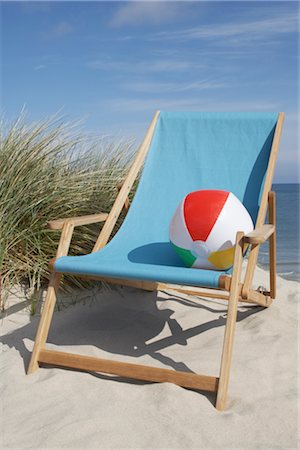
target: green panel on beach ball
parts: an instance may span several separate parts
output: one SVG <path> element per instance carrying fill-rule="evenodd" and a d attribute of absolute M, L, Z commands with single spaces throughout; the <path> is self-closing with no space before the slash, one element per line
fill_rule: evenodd
<path fill-rule="evenodd" d="M 191 268 L 196 260 L 196 258 L 190 251 L 177 246 L 175 244 L 171 243 L 177 253 L 183 261 L 186 266 Z"/>

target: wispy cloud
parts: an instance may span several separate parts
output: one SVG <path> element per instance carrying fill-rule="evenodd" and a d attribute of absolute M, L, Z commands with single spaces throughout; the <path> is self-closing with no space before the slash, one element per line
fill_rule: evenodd
<path fill-rule="evenodd" d="M 181 41 L 204 39 L 216 40 L 224 39 L 224 43 L 228 43 L 232 44 L 232 39 L 237 38 L 239 43 L 241 40 L 246 41 L 260 40 L 265 36 L 276 35 L 286 33 L 296 32 L 298 25 L 298 17 L 294 14 L 286 13 L 281 15 L 273 15 L 273 17 L 263 18 L 254 20 L 225 23 L 219 25 L 215 23 L 181 30 L 162 32 L 156 34 L 156 39 L 169 39 Z M 225 39 L 230 39 L 230 41 L 226 41 Z"/>
<path fill-rule="evenodd" d="M 191 61 L 185 60 L 172 60 L 162 59 L 145 61 L 133 62 L 113 60 L 99 59 L 95 59 L 88 62 L 87 65 L 90 69 L 99 69 L 109 71 L 143 72 L 147 73 L 152 72 L 152 73 L 167 72 L 180 72 L 195 68 L 199 69 L 204 67 L 204 65 Z"/>
<path fill-rule="evenodd" d="M 212 80 L 204 80 L 188 83 L 176 83 L 168 82 L 170 83 L 162 82 L 148 82 L 140 81 L 127 83 L 123 84 L 124 88 L 134 92 L 153 93 L 177 93 L 191 91 L 195 91 L 209 89 L 215 89 L 224 88 L 226 85 L 226 83 Z"/>
<path fill-rule="evenodd" d="M 140 26 L 144 24 L 151 25 L 156 25 L 172 21 L 177 18 L 181 18 L 183 13 L 187 13 L 190 8 L 190 5 L 184 2 L 184 6 L 181 2 L 139 1 L 131 1 L 124 4 L 115 12 L 111 20 L 110 25 L 117 27 L 124 26 Z"/>
<path fill-rule="evenodd" d="M 261 103 L 253 101 L 247 101 L 244 99 L 233 101 L 229 105 L 227 101 L 223 102 L 214 100 L 210 102 L 206 99 L 188 97 L 182 98 L 175 97 L 171 99 L 165 99 L 160 97 L 150 98 L 138 98 L 134 99 L 130 98 L 123 98 L 113 99 L 106 102 L 106 107 L 113 111 L 136 112 L 148 112 L 158 110 L 171 110 L 200 111 L 198 110 L 207 111 L 274 111 L 278 110 L 279 104 L 275 102 L 262 101 Z"/>
<path fill-rule="evenodd" d="M 45 69 L 46 67 L 46 66 L 42 64 L 37 66 L 36 67 L 35 65 L 34 70 L 36 70 L 36 71 Z"/>

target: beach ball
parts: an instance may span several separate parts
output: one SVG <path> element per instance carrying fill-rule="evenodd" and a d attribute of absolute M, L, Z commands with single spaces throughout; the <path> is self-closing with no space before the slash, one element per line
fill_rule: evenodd
<path fill-rule="evenodd" d="M 247 210 L 237 197 L 233 193 L 221 190 L 199 190 L 188 194 L 181 202 L 177 208 L 170 223 L 169 235 L 171 244 L 186 266 L 196 268 L 219 270 L 225 270 L 230 268 L 233 264 L 235 239 L 237 231 L 243 231 L 245 234 L 253 230 L 253 222 Z"/>

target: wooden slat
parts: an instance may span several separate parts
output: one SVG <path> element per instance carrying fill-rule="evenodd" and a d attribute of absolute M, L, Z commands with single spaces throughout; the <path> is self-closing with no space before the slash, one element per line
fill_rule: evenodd
<path fill-rule="evenodd" d="M 242 231 L 237 233 L 234 257 L 234 262 L 228 307 L 222 355 L 218 390 L 217 397 L 216 408 L 219 410 L 224 410 L 226 406 L 227 395 L 229 380 L 232 357 L 233 346 L 235 327 L 237 315 L 237 310 L 239 295 L 239 283 L 242 269 L 243 251 L 243 235 Z"/>
<path fill-rule="evenodd" d="M 130 201 L 128 196 L 127 196 L 124 203 L 124 207 L 128 212 L 128 210 L 130 206 Z M 120 191 L 123 185 L 122 181 L 121 184 L 120 182 L 117 186 L 118 191 Z"/>
<path fill-rule="evenodd" d="M 276 195 L 274 191 L 269 192 L 269 214 L 268 212 L 269 219 L 269 223 L 273 225 L 275 229 L 273 234 L 269 237 L 269 249 L 270 271 L 270 297 L 275 300 L 276 296 Z"/>
<path fill-rule="evenodd" d="M 264 224 L 266 216 L 268 203 L 268 196 L 271 189 L 274 172 L 278 153 L 280 140 L 284 118 L 284 112 L 279 113 L 274 135 L 273 141 L 271 149 L 270 156 L 263 189 L 259 211 L 256 223 L 256 229 Z M 259 246 L 253 248 L 250 253 L 246 271 L 243 289 L 242 293 L 243 297 L 247 297 L 247 294 L 251 286 L 257 261 L 259 249 Z"/>
<path fill-rule="evenodd" d="M 118 278 L 112 278 L 83 275 L 73 274 L 81 278 L 90 280 L 106 282 L 110 284 L 133 287 L 147 291 L 173 291 L 180 294 L 181 293 L 201 297 L 219 299 L 229 301 L 229 293 L 217 289 L 201 288 L 194 286 L 186 286 L 143 280 L 138 280 Z M 268 297 L 257 291 L 250 290 L 247 298 L 245 299 L 241 297 L 242 285 L 240 282 L 239 287 L 239 302 L 256 304 L 260 306 L 268 307 L 271 303 L 268 299 Z"/>
<path fill-rule="evenodd" d="M 230 297 L 229 293 L 224 292 L 212 289 L 199 288 L 191 286 L 183 286 L 175 287 L 178 285 L 170 285 L 166 284 L 158 283 L 157 290 L 168 290 L 180 293 L 184 293 L 188 295 L 210 298 L 219 299 L 227 301 L 230 301 Z M 247 298 L 241 297 L 242 285 L 243 284 L 239 283 L 238 290 L 239 295 L 238 302 L 247 303 L 252 303 L 260 306 L 267 307 L 272 303 L 269 296 L 267 296 L 260 292 L 253 290 L 249 290 Z"/>
<path fill-rule="evenodd" d="M 58 230 L 62 229 L 65 223 L 68 222 L 72 223 L 74 226 L 78 226 L 87 225 L 100 222 L 105 221 L 109 214 L 105 213 L 98 213 L 100 214 L 95 214 L 76 217 L 64 218 L 51 221 L 48 223 L 48 227 L 53 230 Z"/>
<path fill-rule="evenodd" d="M 229 293 L 225 293 L 224 291 L 220 291 L 212 289 L 199 288 L 191 286 L 181 286 L 158 283 L 157 288 L 159 290 L 168 290 L 180 293 L 184 293 L 190 295 L 202 297 L 219 299 L 227 301 L 230 301 Z M 267 307 L 272 303 L 269 296 L 264 295 L 264 294 L 254 290 L 249 290 L 248 295 L 246 299 L 241 296 L 242 286 L 239 282 L 238 290 L 239 294 L 238 301 L 244 303 L 251 303 L 256 304 L 260 306 Z"/>
<path fill-rule="evenodd" d="M 231 278 L 232 277 L 227 275 L 223 275 L 219 277 L 219 281 L 218 285 L 219 289 L 222 289 L 228 291 L 230 290 Z"/>
<path fill-rule="evenodd" d="M 128 378 L 154 382 L 170 382 L 188 388 L 216 392 L 218 384 L 218 378 L 205 375 L 200 375 L 188 372 L 180 372 L 172 370 L 152 367 L 143 365 L 113 361 L 94 357 L 44 349 L 40 351 L 38 362 L 48 364 L 87 371 L 93 371 L 103 373 L 116 375 Z"/>
<path fill-rule="evenodd" d="M 38 369 L 38 358 L 40 351 L 45 345 L 47 339 L 52 318 L 57 298 L 57 294 L 62 274 L 53 272 L 51 276 L 45 300 L 40 321 L 39 324 L 33 350 L 27 372 L 28 374 L 32 373 Z M 73 224 L 69 222 L 65 222 L 63 226 L 62 232 L 56 255 L 57 258 L 68 254 L 68 252 L 74 228 Z"/>
<path fill-rule="evenodd" d="M 45 345 L 47 339 L 52 318 L 56 302 L 57 295 L 57 291 L 60 283 L 61 277 L 61 273 L 52 273 L 50 280 L 44 305 L 36 336 L 33 350 L 31 356 L 30 362 L 27 370 L 27 374 L 30 374 L 34 372 L 38 369 L 38 362 L 39 354 L 41 350 Z"/>
<path fill-rule="evenodd" d="M 159 111 L 157 111 L 153 119 L 142 143 L 140 147 L 137 155 L 130 169 L 126 179 L 121 189 L 104 225 L 93 249 L 93 253 L 99 250 L 104 246 L 105 246 L 109 238 L 123 207 L 134 182 L 143 164 L 150 146 L 157 120 L 159 116 Z"/>
<path fill-rule="evenodd" d="M 272 303 L 272 300 L 269 295 L 266 295 L 260 292 L 253 290 L 249 290 L 247 300 L 244 299 L 244 301 L 246 301 L 250 303 L 254 303 L 261 306 L 265 307 L 269 307 Z"/>
<path fill-rule="evenodd" d="M 68 253 L 74 229 L 74 225 L 70 222 L 66 222 L 63 227 L 59 243 L 56 254 L 56 258 L 58 258 L 62 256 L 66 256 Z"/>
<path fill-rule="evenodd" d="M 259 245 L 263 243 L 274 233 L 275 229 L 274 225 L 270 224 L 265 224 L 251 232 L 244 236 L 244 242 L 251 244 Z"/>
<path fill-rule="evenodd" d="M 229 293 L 215 289 L 203 288 L 199 288 L 195 286 L 183 286 L 174 284 L 162 283 L 158 283 L 157 288 L 159 290 L 169 290 L 190 295 L 207 297 L 212 298 L 223 299 L 228 300 L 229 298 Z"/>

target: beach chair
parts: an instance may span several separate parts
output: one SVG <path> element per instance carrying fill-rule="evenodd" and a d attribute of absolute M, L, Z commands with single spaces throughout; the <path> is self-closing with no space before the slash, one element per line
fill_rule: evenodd
<path fill-rule="evenodd" d="M 284 113 L 242 113 L 156 112 L 132 165 L 109 214 L 101 213 L 89 216 L 61 219 L 50 222 L 50 228 L 62 231 L 55 260 L 51 263 L 52 273 L 29 366 L 28 373 L 34 372 L 40 363 L 116 375 L 124 377 L 155 382 L 170 382 L 188 388 L 216 393 L 216 409 L 221 410 L 225 409 L 231 363 L 238 302 L 244 302 L 269 307 L 276 294 L 275 192 L 271 192 L 272 181 L 284 117 Z M 72 274 L 148 290 L 168 290 L 214 299 L 218 298 L 227 301 L 228 307 L 219 376 L 212 376 L 121 362 L 47 349 L 46 344 L 62 273 Z M 187 193 L 201 189 L 219 189 L 233 192 L 242 202 L 250 214 L 255 224 L 254 231 L 246 235 L 239 231 L 236 236 L 233 269 L 228 271 L 203 270 L 184 267 L 169 242 L 169 223 L 176 207 Z M 104 224 L 91 254 L 80 256 L 67 256 L 74 227 L 103 221 Z M 270 267 L 270 290 L 253 289 L 252 282 L 260 245 L 269 239 Z M 122 209 L 129 206 L 128 196 L 143 164 L 144 165 L 136 193 L 121 227 L 113 238 L 109 240 Z M 241 273 L 243 254 L 247 246 L 250 250 L 243 279 Z M 269 221 L 265 225 L 267 211 Z"/>

